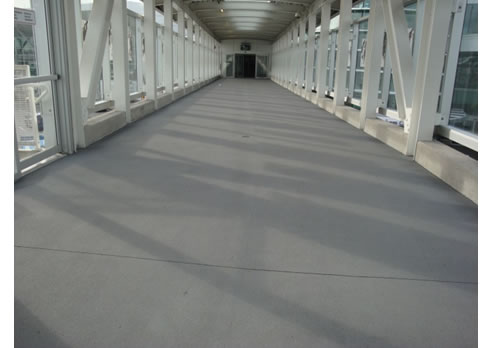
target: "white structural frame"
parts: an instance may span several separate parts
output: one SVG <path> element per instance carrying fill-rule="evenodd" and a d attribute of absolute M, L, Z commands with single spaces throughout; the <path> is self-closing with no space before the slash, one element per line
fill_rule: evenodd
<path fill-rule="evenodd" d="M 313 36 L 309 29 L 307 53 L 304 39 L 305 21 L 311 19 L 321 6 L 322 12 L 316 76 L 316 102 L 328 97 L 333 99 L 335 114 L 338 107 L 352 105 L 359 109 L 360 128 L 364 129 L 366 119 L 376 117 L 379 112 L 401 120 L 408 139 L 403 153 L 414 156 L 418 141 L 430 141 L 435 133 L 443 135 L 466 146 L 476 150 L 478 136 L 447 125 L 449 115 L 466 4 L 467 0 L 416 0 L 416 25 L 413 42 L 409 40 L 409 33 L 405 15 L 405 6 L 410 2 L 403 0 L 371 0 L 370 16 L 352 20 L 352 1 L 341 1 L 338 28 L 330 29 L 331 11 L 323 10 L 332 4 L 331 0 L 317 1 L 284 31 L 277 38 L 273 44 L 272 57 L 272 79 L 307 98 L 306 90 L 311 87 L 310 64 L 314 48 L 310 40 Z M 359 25 L 368 20 L 364 67 L 359 69 L 356 59 L 361 51 L 358 41 Z M 393 76 L 394 93 L 398 109 L 390 111 L 386 104 L 390 91 L 391 76 Z M 361 98 L 354 98 L 355 78 L 358 74 L 363 73 Z M 386 39 L 386 56 L 382 56 L 385 35 Z M 446 45 L 448 33 L 451 37 L 450 44 Z M 440 80 L 443 79 L 443 88 L 440 92 Z M 444 67 L 444 58 L 447 54 L 447 63 Z M 476 3 L 476 0 L 468 0 L 468 3 Z M 349 52 L 349 40 L 353 41 Z M 347 66 L 349 53 L 351 63 Z M 309 59 L 304 63 L 305 55 Z M 349 31 L 352 25 L 352 36 Z"/>
<path fill-rule="evenodd" d="M 53 130 L 57 140 L 55 145 L 24 160 L 20 160 L 15 138 L 14 164 L 15 178 L 19 178 L 27 168 L 59 152 L 74 153 L 78 147 L 85 147 L 94 141 L 87 132 L 114 117 L 122 116 L 124 124 L 136 121 L 133 114 L 134 101 L 152 101 L 152 111 L 174 100 L 177 89 L 173 88 L 173 52 L 178 52 L 181 60 L 177 61 L 180 76 L 180 89 L 184 87 L 185 76 L 188 87 L 181 96 L 219 76 L 221 45 L 182 0 L 164 0 L 164 14 L 157 9 L 155 0 L 143 0 L 143 15 L 128 9 L 126 0 L 116 0 L 94 1 L 88 20 L 88 28 L 83 41 L 81 25 L 74 25 L 82 22 L 81 0 L 46 0 L 42 9 L 36 9 L 39 22 L 48 24 L 44 29 L 49 44 L 38 48 L 50 56 L 49 71 L 40 71 L 41 75 L 14 80 L 16 86 L 43 82 L 50 83 L 55 118 Z M 137 92 L 129 93 L 128 33 L 128 18 L 136 18 L 137 27 L 136 48 L 138 87 Z M 179 18 L 178 42 L 173 45 L 172 12 L 173 7 L 178 8 Z M 184 37 L 184 16 L 187 16 L 188 38 Z M 164 24 L 156 22 L 156 14 L 164 16 Z M 98 91 L 103 92 L 96 98 Z M 111 74 L 111 59 L 113 64 Z M 145 37 L 145 50 L 143 45 Z"/>

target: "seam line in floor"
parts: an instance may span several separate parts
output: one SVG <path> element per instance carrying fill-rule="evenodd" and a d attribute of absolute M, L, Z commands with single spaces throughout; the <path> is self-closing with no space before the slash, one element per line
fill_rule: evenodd
<path fill-rule="evenodd" d="M 453 280 L 428 279 L 424 278 L 397 277 L 391 276 L 382 276 L 360 275 L 337 273 L 314 272 L 259 268 L 212 264 L 189 261 L 185 261 L 147 257 L 131 256 L 127 255 L 103 253 L 52 248 L 18 245 L 14 245 L 15 248 L 49 251 L 61 253 L 66 253 L 99 256 L 130 259 L 148 261 L 160 262 L 165 263 L 197 266 L 213 268 L 218 268 L 236 270 L 260 272 L 280 273 L 287 274 L 307 275 L 331 277 L 369 279 L 394 280 L 442 283 L 451 283 L 471 285 L 478 285 L 478 282 Z"/>

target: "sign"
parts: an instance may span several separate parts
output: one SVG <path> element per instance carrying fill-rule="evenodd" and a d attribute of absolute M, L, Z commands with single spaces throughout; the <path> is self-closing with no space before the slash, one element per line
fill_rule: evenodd
<path fill-rule="evenodd" d="M 31 85 L 27 84 L 28 85 L 19 85 L 14 87 L 14 99 L 15 121 L 17 140 L 19 150 L 24 151 L 40 150 L 40 141 L 36 113 L 36 107 L 34 89 Z M 29 65 L 15 65 L 14 70 L 14 77 L 17 78 L 30 76 Z"/>
<path fill-rule="evenodd" d="M 35 25 L 36 23 L 35 16 L 35 12 L 32 10 L 16 8 L 14 8 L 14 21 L 17 25 L 17 23 L 22 24 L 26 24 Z"/>

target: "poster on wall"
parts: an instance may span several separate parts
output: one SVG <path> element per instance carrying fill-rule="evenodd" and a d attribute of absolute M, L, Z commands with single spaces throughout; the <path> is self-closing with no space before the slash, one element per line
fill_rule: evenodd
<path fill-rule="evenodd" d="M 30 151 L 40 149 L 40 140 L 37 121 L 34 88 L 28 84 L 26 85 L 19 85 L 14 87 L 14 99 L 15 121 L 18 149 L 22 151 Z M 29 77 L 30 73 L 29 65 L 14 65 L 14 78 Z"/>

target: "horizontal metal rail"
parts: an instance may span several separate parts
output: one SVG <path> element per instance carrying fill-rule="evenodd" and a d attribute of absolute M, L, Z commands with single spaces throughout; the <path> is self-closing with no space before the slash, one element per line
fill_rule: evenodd
<path fill-rule="evenodd" d="M 33 83 L 58 80 L 59 76 L 55 74 L 51 74 L 53 75 L 45 75 L 35 76 L 16 78 L 14 80 L 14 84 L 15 86 Z"/>

